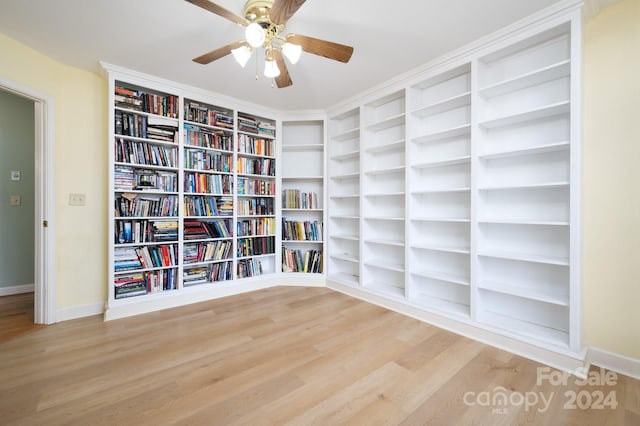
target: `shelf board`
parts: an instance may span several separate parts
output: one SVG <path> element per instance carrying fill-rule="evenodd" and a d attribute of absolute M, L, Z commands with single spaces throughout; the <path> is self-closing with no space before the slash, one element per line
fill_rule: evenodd
<path fill-rule="evenodd" d="M 215 219 L 232 219 L 234 215 L 227 215 L 207 216 L 195 216 L 191 215 L 189 216 L 184 216 L 184 219 L 191 220 L 196 220 Z M 251 217 L 260 217 L 258 216 L 248 216 Z"/>
<path fill-rule="evenodd" d="M 256 194 L 235 194 L 240 198 L 275 198 L 276 196 L 277 195 L 268 194 L 270 195 Z"/>
<path fill-rule="evenodd" d="M 342 240 L 353 241 L 359 241 L 359 237 L 355 236 L 347 235 L 330 235 L 329 238 L 332 239 Z"/>
<path fill-rule="evenodd" d="M 412 141 L 418 143 L 426 143 L 462 136 L 470 136 L 471 128 L 470 123 L 466 123 L 461 125 L 441 130 L 436 132 L 423 135 L 412 138 Z"/>
<path fill-rule="evenodd" d="M 156 242 L 148 242 L 126 243 L 115 243 L 114 246 L 115 249 L 122 248 L 140 247 L 147 246 L 169 245 L 174 244 L 178 244 L 178 240 L 174 240 L 176 241 Z M 220 240 L 231 239 L 229 238 L 223 238 Z"/>
<path fill-rule="evenodd" d="M 156 221 L 154 220 L 178 220 L 179 216 L 114 216 L 113 220 L 143 220 L 143 219 Z M 213 218 L 227 218 L 231 219 L 233 216 L 221 216 L 209 217 L 207 216 L 208 219 Z M 191 218 L 190 216 L 185 218 Z"/>
<path fill-rule="evenodd" d="M 282 211 L 287 212 L 322 212 L 325 210 L 318 208 L 309 209 L 301 208 L 282 208 Z"/>
<path fill-rule="evenodd" d="M 177 172 L 179 171 L 178 167 L 164 166 L 147 165 L 134 163 L 118 162 L 114 162 L 114 170 L 121 167 L 137 168 L 153 170 L 164 171 Z"/>
<path fill-rule="evenodd" d="M 405 115 L 406 114 L 402 113 L 376 122 L 366 126 L 366 129 L 375 132 L 393 127 L 404 124 L 405 120 Z"/>
<path fill-rule="evenodd" d="M 350 220 L 359 220 L 360 218 L 359 216 L 347 215 L 332 215 L 328 217 L 331 219 Z"/>
<path fill-rule="evenodd" d="M 226 133 L 233 133 L 234 128 L 229 128 L 212 125 L 208 124 L 191 121 L 185 119 L 183 124 L 186 124 L 194 126 L 201 128 L 216 130 L 222 131 Z"/>
<path fill-rule="evenodd" d="M 154 139 L 145 138 L 125 135 L 115 134 L 113 138 L 117 140 L 120 139 L 131 141 L 141 142 L 170 147 L 178 148 L 178 141 L 169 141 Z"/>
<path fill-rule="evenodd" d="M 237 257 L 237 260 L 245 260 L 255 258 L 259 258 L 270 257 L 275 256 L 275 253 L 266 253 L 268 254 L 251 255 L 245 256 L 241 256 Z M 266 273 L 261 274 L 264 275 L 266 275 Z M 249 278 L 247 277 L 242 277 L 245 278 Z"/>
<path fill-rule="evenodd" d="M 266 175 L 255 174 L 237 173 L 237 176 L 240 177 L 261 178 L 262 179 L 276 179 L 276 176 Z"/>
<path fill-rule="evenodd" d="M 372 216 L 367 216 L 369 217 L 364 217 L 364 220 L 383 221 L 403 221 L 406 219 L 403 217 L 392 217 Z"/>
<path fill-rule="evenodd" d="M 212 170 L 203 170 L 187 168 L 183 168 L 184 172 L 191 173 L 211 174 L 220 175 L 226 175 L 233 176 L 234 172 L 228 172 Z"/>
<path fill-rule="evenodd" d="M 189 239 L 185 238 L 184 241 L 184 245 L 195 243 L 200 243 L 215 242 L 219 241 L 232 240 L 234 236 L 228 236 L 230 237 L 209 238 Z"/>
<path fill-rule="evenodd" d="M 282 242 L 283 244 L 290 243 L 310 244 L 322 244 L 325 242 L 321 240 L 287 240 L 283 239 Z"/>
<path fill-rule="evenodd" d="M 345 141 L 351 139 L 353 139 L 359 137 L 360 128 L 358 127 L 340 133 L 330 137 L 332 138 L 330 139 L 337 141 Z"/>
<path fill-rule="evenodd" d="M 405 272 L 404 265 L 395 263 L 382 259 L 374 259 L 364 262 L 364 266 L 388 270 L 398 272 Z"/>
<path fill-rule="evenodd" d="M 397 166 L 399 167 L 394 167 L 385 169 L 366 171 L 365 174 L 368 175 L 373 176 L 389 174 L 400 173 L 404 173 L 406 167 L 402 166 Z"/>
<path fill-rule="evenodd" d="M 556 226 L 560 227 L 564 226 L 568 226 L 571 224 L 567 221 L 531 221 L 523 220 L 501 219 L 482 219 L 477 221 L 480 224 L 505 224 L 520 225 L 543 226 Z"/>
<path fill-rule="evenodd" d="M 239 214 L 238 213 L 237 218 L 243 218 L 241 219 L 249 218 L 247 219 L 254 218 L 274 218 L 277 216 L 273 214 L 269 215 L 264 215 L 244 214 Z M 222 216 L 225 217 L 227 216 Z"/>
<path fill-rule="evenodd" d="M 347 153 L 336 155 L 330 157 L 331 160 L 338 161 L 340 162 L 352 159 L 358 159 L 360 155 L 360 151 L 359 150 L 355 150 Z"/>
<path fill-rule="evenodd" d="M 482 250 L 477 254 L 482 257 L 488 257 L 513 260 L 524 261 L 528 262 L 562 266 L 569 266 L 569 259 L 564 257 L 550 256 L 532 254 L 509 252 L 511 251 L 491 250 Z"/>
<path fill-rule="evenodd" d="M 405 139 L 401 139 L 396 141 L 391 142 L 381 145 L 373 146 L 366 149 L 366 152 L 370 153 L 375 154 L 391 151 L 399 150 L 405 147 Z"/>
<path fill-rule="evenodd" d="M 447 99 L 416 109 L 411 113 L 414 115 L 422 118 L 442 113 L 454 109 L 470 105 L 471 99 L 471 92 L 465 92 Z"/>
<path fill-rule="evenodd" d="M 325 178 L 324 177 L 320 175 L 316 176 L 283 176 L 282 179 L 284 181 L 321 181 Z"/>
<path fill-rule="evenodd" d="M 209 197 L 232 197 L 233 195 L 234 194 L 214 193 L 203 193 L 189 192 L 185 192 L 184 195 L 190 197 L 198 196 Z"/>
<path fill-rule="evenodd" d="M 333 195 L 328 198 L 331 199 L 338 200 L 343 199 L 356 199 L 360 197 L 360 195 L 358 194 L 351 194 L 347 195 Z"/>
<path fill-rule="evenodd" d="M 564 77 L 568 77 L 570 73 L 571 62 L 568 59 L 524 74 L 489 85 L 479 89 L 479 93 L 484 97 L 489 98 L 516 91 L 520 89 L 537 85 Z"/>
<path fill-rule="evenodd" d="M 241 152 L 236 152 L 239 157 L 252 158 L 267 159 L 274 160 L 277 158 L 274 156 L 269 156 L 262 154 L 257 154 Z"/>
<path fill-rule="evenodd" d="M 158 189 L 150 190 L 140 190 L 125 188 L 114 188 L 114 193 L 125 193 L 138 194 L 161 195 L 171 195 L 176 196 L 180 194 L 177 192 L 169 192 Z M 201 195 L 213 195 L 211 194 L 198 194 Z"/>
<path fill-rule="evenodd" d="M 567 181 L 563 181 L 559 182 L 553 182 L 534 184 L 512 184 L 489 186 L 482 186 L 477 189 L 481 191 L 500 190 L 527 189 L 564 188 L 568 188 L 571 184 Z"/>
<path fill-rule="evenodd" d="M 508 316 L 492 312 L 486 311 L 480 314 L 480 321 L 493 327 L 505 330 L 522 337 L 530 338 L 556 346 L 562 347 L 564 349 L 568 348 L 569 337 L 568 332 L 525 321 Z"/>
<path fill-rule="evenodd" d="M 472 157 L 468 156 L 457 157 L 443 160 L 421 163 L 417 163 L 410 166 L 415 169 L 424 169 L 438 167 L 470 163 Z"/>
<path fill-rule="evenodd" d="M 479 122 L 479 125 L 485 128 L 493 128 L 510 126 L 526 122 L 563 114 L 568 114 L 570 111 L 570 101 L 565 101 L 543 106 L 535 109 L 507 115 Z"/>
<path fill-rule="evenodd" d="M 329 255 L 330 258 L 338 260 L 345 261 L 353 263 L 359 263 L 359 259 L 357 257 L 348 255 L 346 254 L 332 254 L 334 255 Z"/>
<path fill-rule="evenodd" d="M 389 285 L 388 283 L 384 283 L 372 281 L 364 283 L 362 286 L 372 291 L 376 292 L 385 296 L 392 296 L 390 297 L 405 299 L 405 293 L 404 288 L 401 288 Z"/>
<path fill-rule="evenodd" d="M 171 117 L 165 116 L 158 114 L 156 114 L 149 112 L 140 111 L 135 109 L 123 107 L 122 106 L 114 105 L 114 110 L 119 110 L 128 113 L 135 114 L 135 115 L 151 117 L 155 119 L 161 119 L 167 122 L 161 124 L 174 125 L 175 123 L 176 127 L 179 123 L 179 117 Z"/>
<path fill-rule="evenodd" d="M 177 269 L 179 265 L 171 265 L 167 266 L 156 267 L 146 268 L 135 268 L 120 270 L 114 270 L 114 276 L 124 275 L 132 273 L 148 272 L 164 270 L 173 269 Z"/>
<path fill-rule="evenodd" d="M 336 273 L 330 275 L 327 279 L 334 281 L 351 286 L 359 286 L 359 276 L 345 273 Z"/>
<path fill-rule="evenodd" d="M 249 132 L 245 130 L 238 130 L 238 134 L 243 134 L 262 139 L 267 139 L 272 140 L 276 139 L 276 136 L 272 134 L 264 133 L 257 133 Z"/>
<path fill-rule="evenodd" d="M 229 155 L 233 155 L 234 151 L 215 148 L 186 144 L 185 142 L 184 148 L 190 150 L 198 150 L 211 151 L 225 154 Z"/>
<path fill-rule="evenodd" d="M 569 140 L 541 145 L 539 146 L 508 150 L 490 153 L 482 154 L 478 156 L 480 159 L 487 160 L 504 158 L 516 156 L 529 155 L 568 150 L 570 146 Z"/>
<path fill-rule="evenodd" d="M 468 318 L 470 314 L 470 310 L 468 305 L 466 305 L 423 294 L 417 294 L 409 298 L 410 302 L 421 307 L 447 313 L 459 317 L 464 317 Z"/>
<path fill-rule="evenodd" d="M 364 194 L 364 197 L 368 198 L 383 197 L 387 197 L 404 196 L 406 192 L 391 192 L 387 193 L 382 193 L 368 194 Z"/>
<path fill-rule="evenodd" d="M 324 151 L 324 144 L 302 144 L 288 145 L 282 144 L 282 151 L 285 152 L 311 151 Z"/>
<path fill-rule="evenodd" d="M 264 234 L 262 235 L 239 235 L 235 237 L 238 239 L 252 239 L 259 238 L 274 237 L 277 235 L 273 234 Z"/>
<path fill-rule="evenodd" d="M 359 178 L 360 175 L 359 172 L 355 172 L 351 173 L 336 175 L 331 176 L 331 179 L 334 180 L 343 180 Z"/>
<path fill-rule="evenodd" d="M 467 255 L 470 254 L 470 249 L 467 247 L 449 247 L 440 245 L 430 244 L 411 244 L 411 248 L 418 249 L 424 249 L 434 251 L 446 252 L 451 253 L 463 254 Z"/>
<path fill-rule="evenodd" d="M 186 263 L 183 264 L 184 268 L 188 268 L 205 266 L 213 264 L 232 262 L 233 261 L 232 257 L 231 259 L 213 260 L 204 261 L 200 262 Z"/>
<path fill-rule="evenodd" d="M 467 187 L 461 187 L 457 188 L 452 188 L 430 189 L 414 191 L 411 191 L 411 194 L 414 195 L 434 194 L 437 193 L 454 193 L 469 192 L 471 188 Z"/>
<path fill-rule="evenodd" d="M 379 239 L 374 239 L 365 239 L 364 242 L 367 243 L 371 243 L 381 245 L 385 245 L 399 247 L 403 247 L 405 246 L 405 242 L 401 240 Z"/>
<path fill-rule="evenodd" d="M 413 222 L 434 222 L 457 223 L 470 223 L 470 218 L 459 218 L 437 217 L 417 217 L 409 219 Z"/>
<path fill-rule="evenodd" d="M 485 290 L 537 301 L 562 306 L 569 307 L 569 298 L 568 294 L 556 294 L 539 290 L 535 290 L 520 288 L 508 284 L 488 281 L 481 281 L 477 284 L 479 288 Z"/>
<path fill-rule="evenodd" d="M 419 269 L 410 273 L 411 275 L 438 280 L 459 285 L 468 286 L 470 285 L 470 281 L 468 277 L 463 277 L 458 275 L 437 271 L 427 270 L 423 269 Z"/>

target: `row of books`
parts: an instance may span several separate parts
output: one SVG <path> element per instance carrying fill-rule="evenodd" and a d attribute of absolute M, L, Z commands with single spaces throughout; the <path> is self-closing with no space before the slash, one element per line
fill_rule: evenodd
<path fill-rule="evenodd" d="M 238 173 L 245 174 L 259 175 L 270 176 L 275 176 L 275 161 L 271 159 L 263 158 L 250 158 L 238 157 L 237 162 L 237 169 Z"/>
<path fill-rule="evenodd" d="M 233 241 L 229 240 L 220 240 L 213 242 L 206 242 L 185 244 L 184 249 L 183 256 L 185 264 L 193 263 L 197 263 L 230 259 L 232 252 Z"/>
<path fill-rule="evenodd" d="M 282 202 L 283 208 L 292 209 L 316 209 L 320 208 L 320 205 L 317 193 L 313 192 L 304 192 L 298 189 L 286 189 L 282 191 Z"/>
<path fill-rule="evenodd" d="M 251 154 L 274 157 L 275 155 L 275 150 L 274 148 L 275 144 L 274 140 L 269 139 L 257 138 L 253 136 L 244 134 L 238 134 L 238 152 L 242 153 Z"/>
<path fill-rule="evenodd" d="M 208 216 L 212 217 L 217 216 L 233 216 L 233 201 L 232 197 L 215 197 L 193 196 L 185 196 L 184 203 L 184 212 L 186 216 Z"/>
<path fill-rule="evenodd" d="M 282 268 L 283 272 L 321 273 L 323 269 L 323 258 L 322 251 L 318 250 L 308 250 L 303 253 L 302 250 L 289 249 L 283 246 L 282 251 Z"/>
<path fill-rule="evenodd" d="M 128 140 L 121 138 L 116 138 L 115 147 L 115 161 L 134 164 L 159 166 L 164 167 L 177 167 L 177 152 L 175 148 L 155 145 L 147 143 Z"/>
<path fill-rule="evenodd" d="M 217 130 L 205 128 L 190 124 L 184 124 L 185 134 L 185 144 L 187 145 L 229 151 L 233 151 L 233 139 L 232 135 L 221 130 Z"/>
<path fill-rule="evenodd" d="M 153 220 L 142 219 L 138 220 L 117 220 L 114 228 L 115 234 L 115 244 L 145 243 L 152 242 L 169 242 L 178 240 L 178 222 L 174 220 Z"/>
<path fill-rule="evenodd" d="M 237 211 L 239 216 L 244 216 L 265 215 L 269 216 L 274 215 L 274 200 L 271 198 L 255 198 L 249 199 L 243 198 L 238 200 L 238 206 Z"/>
<path fill-rule="evenodd" d="M 185 168 L 189 169 L 207 171 L 213 171 L 225 173 L 232 173 L 233 161 L 233 156 L 228 154 L 223 154 L 219 152 L 213 152 L 201 150 L 187 149 L 185 152 L 184 164 Z"/>
<path fill-rule="evenodd" d="M 123 108 L 131 109 L 148 113 L 160 115 L 172 118 L 178 118 L 178 97 L 174 95 L 147 93 L 134 89 L 121 86 L 115 86 L 115 102 L 116 106 Z"/>
<path fill-rule="evenodd" d="M 150 194 L 126 193 L 121 193 L 115 200 L 115 217 L 170 217 L 178 215 L 178 201 L 177 196 L 169 195 L 170 196 Z"/>
<path fill-rule="evenodd" d="M 227 110 L 216 109 L 209 106 L 192 101 L 185 101 L 185 120 L 191 121 L 212 126 L 216 126 L 228 128 L 233 128 L 233 120 L 232 113 L 225 111 Z"/>
<path fill-rule="evenodd" d="M 134 269 L 147 269 L 164 267 L 176 265 L 177 253 L 177 245 L 173 244 L 162 244 L 164 245 L 135 247 L 116 247 L 114 251 L 114 270 L 116 272 Z"/>
<path fill-rule="evenodd" d="M 184 222 L 184 236 L 185 240 L 196 240 L 212 238 L 228 238 L 233 236 L 230 231 L 233 229 L 232 219 L 218 219 L 208 221 L 186 220 Z"/>
<path fill-rule="evenodd" d="M 133 168 L 126 166 L 115 166 L 114 171 L 114 184 L 116 190 L 150 190 L 170 192 L 177 192 L 178 180 L 177 174 L 172 172 Z"/>
<path fill-rule="evenodd" d="M 271 235 L 275 234 L 275 218 L 258 218 L 256 219 L 251 219 L 239 220 L 237 223 L 237 236 L 250 236 Z"/>
<path fill-rule="evenodd" d="M 155 271 L 139 272 L 115 276 L 114 287 L 115 298 L 118 299 L 143 295 L 150 293 L 176 289 L 177 269 L 167 269 Z"/>
<path fill-rule="evenodd" d="M 186 287 L 194 285 L 231 280 L 232 278 L 232 262 L 223 262 L 210 265 L 190 268 L 185 268 L 183 272 L 183 285 Z"/>
<path fill-rule="evenodd" d="M 237 272 L 238 278 L 242 278 L 258 276 L 263 274 L 263 268 L 260 260 L 256 259 L 242 259 L 238 261 L 237 268 Z"/>
<path fill-rule="evenodd" d="M 237 194 L 240 195 L 275 195 L 276 191 L 276 186 L 274 181 L 269 181 L 256 179 L 245 177 L 238 177 Z"/>
<path fill-rule="evenodd" d="M 237 256 L 242 257 L 255 256 L 275 253 L 275 237 L 254 237 L 252 238 L 242 238 L 237 240 Z"/>
<path fill-rule="evenodd" d="M 119 135 L 150 139 L 168 142 L 177 142 L 178 138 L 178 128 L 172 121 L 159 117 L 147 116 L 115 110 L 115 134 Z"/>
<path fill-rule="evenodd" d="M 228 194 L 232 194 L 233 183 L 233 179 L 232 175 L 222 175 L 198 173 L 186 173 L 184 183 L 184 191 L 188 193 Z"/>
<path fill-rule="evenodd" d="M 287 221 L 285 217 L 282 218 L 282 240 L 307 241 L 321 241 L 323 234 L 323 223 L 318 221 Z"/>

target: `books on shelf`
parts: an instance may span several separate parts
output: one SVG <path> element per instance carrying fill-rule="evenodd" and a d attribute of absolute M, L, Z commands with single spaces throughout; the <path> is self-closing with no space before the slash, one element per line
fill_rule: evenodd
<path fill-rule="evenodd" d="M 177 184 L 178 178 L 176 173 L 172 172 L 133 168 L 126 166 L 116 166 L 114 170 L 114 182 L 116 191 L 147 190 L 170 192 L 177 192 Z"/>
<path fill-rule="evenodd" d="M 233 228 L 232 221 L 231 219 L 219 219 L 207 221 L 191 220 L 184 219 L 184 240 L 193 240 L 215 238 L 229 238 L 233 236 L 231 232 Z"/>
<path fill-rule="evenodd" d="M 303 241 L 321 241 L 323 233 L 323 224 L 319 221 L 287 221 L 285 217 L 282 218 L 282 240 Z"/>
<path fill-rule="evenodd" d="M 139 111 L 174 118 L 178 118 L 178 97 L 174 95 L 148 93 L 143 91 L 122 86 L 116 86 L 114 96 L 115 104 L 117 107 Z"/>
<path fill-rule="evenodd" d="M 252 158 L 238 157 L 237 162 L 237 169 L 238 173 L 243 174 L 259 175 L 270 176 L 275 176 L 275 160 L 267 158 Z"/>
<path fill-rule="evenodd" d="M 317 193 L 313 192 L 304 192 L 298 189 L 286 189 L 282 191 L 282 202 L 283 208 L 290 209 L 319 209 L 319 201 Z"/>
<path fill-rule="evenodd" d="M 185 145 L 228 151 L 233 151 L 233 138 L 232 134 L 221 130 L 212 129 L 191 124 L 186 123 L 184 124 L 185 136 Z"/>
<path fill-rule="evenodd" d="M 232 197 L 220 197 L 198 196 L 185 196 L 184 201 L 184 214 L 187 216 L 209 216 L 213 217 L 218 216 L 233 216 L 233 201 Z"/>
<path fill-rule="evenodd" d="M 275 254 L 275 238 L 268 236 L 266 237 L 255 237 L 239 238 L 237 242 L 237 256 L 240 257 L 256 256 L 270 254 Z"/>
<path fill-rule="evenodd" d="M 233 183 L 233 179 L 232 175 L 222 175 L 198 173 L 190 173 L 186 172 L 184 176 L 184 192 L 189 193 L 225 194 L 231 194 Z"/>
<path fill-rule="evenodd" d="M 238 260 L 237 269 L 237 274 L 238 278 L 242 278 L 258 276 L 262 275 L 264 273 L 261 261 L 259 259 L 255 259 L 242 259 Z"/>
<path fill-rule="evenodd" d="M 237 225 L 237 236 L 258 236 L 275 235 L 275 218 L 262 217 L 260 218 L 252 219 L 238 220 Z"/>
<path fill-rule="evenodd" d="M 245 177 L 237 177 L 237 195 L 275 195 L 276 190 L 276 186 L 273 180 L 270 181 Z"/>
<path fill-rule="evenodd" d="M 233 272 L 232 262 L 222 262 L 213 264 L 206 266 L 201 266 L 185 268 L 183 274 L 183 284 L 185 287 L 202 284 L 231 280 Z"/>
<path fill-rule="evenodd" d="M 115 228 L 115 244 L 121 244 L 159 242 L 170 242 L 178 240 L 178 222 L 175 220 L 153 220 L 141 219 L 139 220 L 117 220 Z"/>
<path fill-rule="evenodd" d="M 185 103 L 185 120 L 207 125 L 228 128 L 233 128 L 234 123 L 232 113 L 229 111 L 217 107 L 213 107 L 200 103 L 188 100 Z"/>
<path fill-rule="evenodd" d="M 275 144 L 273 140 L 269 139 L 257 138 L 253 136 L 245 134 L 238 134 L 238 144 L 237 151 L 240 153 L 267 156 L 271 157 L 275 156 L 275 152 L 274 148 Z"/>
<path fill-rule="evenodd" d="M 115 198 L 115 217 L 169 217 L 178 215 L 178 200 L 176 195 L 162 195 L 152 194 L 130 193 L 126 192 L 119 195 Z"/>
<path fill-rule="evenodd" d="M 238 200 L 238 206 L 237 211 L 239 216 L 244 216 L 263 215 L 270 216 L 274 215 L 274 202 L 273 198 L 253 198 L 249 199 L 243 198 Z"/>
<path fill-rule="evenodd" d="M 204 171 L 211 171 L 223 173 L 231 173 L 233 170 L 233 156 L 229 154 L 225 154 L 218 152 L 213 152 L 196 149 L 185 149 L 184 164 L 185 168 L 190 169 Z"/>
<path fill-rule="evenodd" d="M 230 259 L 232 255 L 232 250 L 233 242 L 230 240 L 219 240 L 217 241 L 209 242 L 189 243 L 184 245 L 183 258 L 185 264 L 198 263 Z"/>
<path fill-rule="evenodd" d="M 282 268 L 283 272 L 323 273 L 323 258 L 322 251 L 318 250 L 308 250 L 304 251 L 295 249 L 290 249 L 283 246 L 282 249 Z"/>
<path fill-rule="evenodd" d="M 166 167 L 177 167 L 177 152 L 175 148 L 166 147 L 147 143 L 129 140 L 122 138 L 117 138 L 115 142 L 115 161 L 124 163 L 153 166 Z"/>

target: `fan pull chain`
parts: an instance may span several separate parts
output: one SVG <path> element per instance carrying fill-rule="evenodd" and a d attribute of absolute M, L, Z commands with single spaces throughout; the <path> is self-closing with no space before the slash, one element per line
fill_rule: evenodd
<path fill-rule="evenodd" d="M 256 75 L 255 77 L 256 81 L 259 80 L 258 67 L 258 52 L 256 52 L 255 59 L 255 67 Z"/>

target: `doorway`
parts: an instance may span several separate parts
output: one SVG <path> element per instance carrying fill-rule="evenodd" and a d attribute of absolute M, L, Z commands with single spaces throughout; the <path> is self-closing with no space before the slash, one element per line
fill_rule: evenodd
<path fill-rule="evenodd" d="M 53 98 L 16 82 L 0 78 L 0 91 L 16 96 L 25 101 L 32 103 L 33 111 L 33 165 L 32 175 L 33 183 L 33 214 L 31 218 L 33 235 L 32 250 L 34 309 L 34 324 L 50 324 L 56 322 L 55 296 L 54 245 L 54 185 L 53 164 L 54 144 L 54 105 Z M 16 190 L 9 198 L 0 201 L 17 209 L 23 201 Z M 23 177 L 17 167 L 12 167 L 8 176 L 0 176 L 4 181 L 17 182 Z"/>

